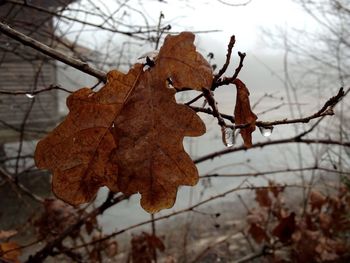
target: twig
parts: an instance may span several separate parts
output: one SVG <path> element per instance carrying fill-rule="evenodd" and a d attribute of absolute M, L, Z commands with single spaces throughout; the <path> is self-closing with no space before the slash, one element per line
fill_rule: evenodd
<path fill-rule="evenodd" d="M 105 82 L 106 82 L 106 73 L 97 69 L 91 67 L 86 63 L 68 56 L 63 53 L 52 48 L 32 38 L 25 35 L 18 31 L 13 29 L 4 23 L 0 22 L 0 31 L 9 37 L 18 41 L 27 46 L 29 46 L 38 51 L 48 56 L 60 61 L 77 69 L 88 74 L 97 78 Z"/>
<path fill-rule="evenodd" d="M 340 145 L 346 147 L 350 147 L 350 141 L 348 142 L 342 142 L 329 139 L 307 139 L 297 138 L 297 135 L 296 137 L 292 137 L 290 138 L 271 141 L 261 142 L 253 144 L 250 148 L 251 149 L 280 144 L 298 143 L 313 144 L 321 144 L 336 145 Z M 219 157 L 223 155 L 235 152 L 242 151 L 246 151 L 247 149 L 244 145 L 239 147 L 227 148 L 223 150 L 211 153 L 212 154 L 205 155 L 193 161 L 196 164 Z"/>
<path fill-rule="evenodd" d="M 188 106 L 192 109 L 197 112 L 208 113 L 206 114 L 213 115 L 214 117 L 214 112 L 209 108 L 205 108 L 193 106 Z M 221 117 L 228 120 L 233 123 L 234 123 L 234 117 L 231 115 L 220 113 L 219 113 Z"/>
<path fill-rule="evenodd" d="M 235 37 L 236 36 L 232 35 L 229 42 L 228 47 L 228 49 L 226 55 L 226 60 L 224 64 L 217 74 L 214 77 L 213 82 L 216 83 L 219 78 L 225 73 L 230 63 L 231 56 L 233 47 L 234 47 L 235 41 Z"/>
<path fill-rule="evenodd" d="M 218 123 L 222 128 L 226 128 L 226 124 L 224 120 L 221 116 L 220 112 L 218 111 L 217 104 L 214 98 L 211 94 L 211 91 L 206 89 L 203 89 L 202 91 L 204 96 L 208 102 L 212 109 L 213 116 L 217 118 L 218 122 Z"/>
<path fill-rule="evenodd" d="M 17 181 L 17 182 L 13 179 L 11 175 L 6 172 L 1 166 L 0 169 L 0 176 L 2 177 L 12 185 L 16 186 L 17 190 L 18 189 L 26 195 L 27 195 L 35 201 L 41 203 L 45 202 L 44 201 L 41 197 L 38 196 L 33 193 L 23 185 Z"/>
<path fill-rule="evenodd" d="M 267 171 L 248 173 L 227 174 L 219 174 L 217 173 L 200 176 L 200 179 L 202 179 L 210 177 L 218 177 L 223 178 L 228 177 L 226 178 L 237 177 L 255 177 L 263 175 L 268 175 L 282 173 L 290 173 L 302 171 L 309 171 L 318 170 L 323 171 L 336 173 L 346 175 L 350 175 L 350 172 L 344 172 L 326 168 L 314 166 L 310 166 L 312 167 L 308 167 L 289 169 L 291 168 L 277 170 L 271 171 Z"/>
<path fill-rule="evenodd" d="M 238 77 L 238 75 L 241 70 L 243 66 L 243 62 L 246 55 L 245 53 L 238 52 L 238 54 L 240 58 L 239 64 L 235 70 L 235 71 L 234 75 L 230 78 L 224 78 L 222 81 L 220 78 L 226 71 L 230 61 L 233 46 L 234 46 L 235 41 L 235 37 L 233 36 L 232 35 L 228 46 L 228 50 L 226 56 L 226 60 L 222 68 L 219 72 L 214 78 L 212 83 L 211 90 L 213 91 L 218 87 L 224 85 L 229 85 L 234 79 Z M 206 95 L 202 93 L 185 104 L 189 106 L 204 96 Z"/>
<path fill-rule="evenodd" d="M 154 214 L 151 214 L 151 220 L 152 236 L 155 237 L 156 235 L 156 227 L 154 219 L 154 217 L 155 219 Z M 155 249 L 153 249 L 153 259 L 155 263 L 157 263 L 157 250 Z"/>
<path fill-rule="evenodd" d="M 64 88 L 63 88 L 58 85 L 51 85 L 47 87 L 39 90 L 29 91 L 18 90 L 14 91 L 8 90 L 0 90 L 0 94 L 15 95 L 28 95 L 26 94 L 32 95 L 36 95 L 40 93 L 45 92 L 52 90 L 61 90 L 70 93 L 72 93 L 73 92 L 68 90 Z"/>
<path fill-rule="evenodd" d="M 326 101 L 324 105 L 320 110 L 315 113 L 305 117 L 293 119 L 285 119 L 273 121 L 256 121 L 256 127 L 269 127 L 278 125 L 282 125 L 298 123 L 307 123 L 312 120 L 318 118 L 331 115 L 334 115 L 333 109 L 337 103 L 341 101 L 343 97 L 345 97 L 350 91 L 349 87 L 345 93 L 342 87 L 335 96 Z M 197 112 L 201 112 L 206 113 L 215 117 L 220 116 L 221 118 L 226 119 L 233 123 L 234 123 L 234 116 L 229 115 L 214 111 L 208 108 L 204 108 L 192 106 L 188 106 Z M 234 128 L 243 128 L 247 126 L 247 124 L 240 125 L 235 125 Z"/>
<path fill-rule="evenodd" d="M 220 81 L 220 80 L 213 84 L 215 87 L 214 89 L 220 86 L 224 85 L 228 85 L 232 83 L 238 76 L 240 72 L 243 67 L 243 63 L 246 56 L 246 53 L 238 52 L 238 55 L 240 59 L 239 64 L 235 70 L 235 71 L 232 77 L 227 78 L 227 77 Z"/>

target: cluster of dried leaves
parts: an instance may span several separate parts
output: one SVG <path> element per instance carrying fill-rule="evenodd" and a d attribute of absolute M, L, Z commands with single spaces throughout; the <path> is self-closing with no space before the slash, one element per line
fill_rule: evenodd
<path fill-rule="evenodd" d="M 249 226 L 248 233 L 256 242 L 264 247 L 269 262 L 324 262 L 333 261 L 349 257 L 349 250 L 350 246 L 347 236 L 350 232 L 350 218 L 349 214 L 350 204 L 350 193 L 348 188 L 341 186 L 335 194 L 327 196 L 318 191 L 314 190 L 310 192 L 305 210 L 299 214 L 291 211 L 285 205 L 283 199 L 283 194 L 284 188 L 275 184 L 270 182 L 269 187 L 261 188 L 256 190 L 256 200 L 259 205 L 259 207 L 250 211 L 247 220 Z"/>
<path fill-rule="evenodd" d="M 79 89 L 67 98 L 67 105 L 70 111 L 63 122 L 38 143 L 35 154 L 36 167 L 52 170 L 53 176 L 53 192 L 61 199 L 71 204 L 76 205 L 91 201 L 100 187 L 107 186 L 112 192 L 122 192 L 126 195 L 141 193 L 141 205 L 147 212 L 154 213 L 162 209 L 172 207 L 175 201 L 178 187 L 182 185 L 195 185 L 198 180 L 198 171 L 183 147 L 183 136 L 199 136 L 205 133 L 205 125 L 190 107 L 175 102 L 175 92 L 186 88 L 201 91 L 212 88 L 214 78 L 211 66 L 196 50 L 193 33 L 185 32 L 175 36 L 167 36 L 163 45 L 154 61 L 147 59 L 150 68 L 146 70 L 145 65 L 137 63 L 126 75 L 115 70 L 108 73 L 106 85 L 96 93 L 88 88 Z M 247 147 L 251 146 L 251 134 L 255 129 L 256 116 L 250 109 L 248 88 L 240 80 L 235 79 L 231 82 L 237 86 L 237 100 L 235 110 L 236 123 L 249 125 L 240 131 Z"/>
<path fill-rule="evenodd" d="M 84 242 L 99 240 L 104 237 L 101 228 L 98 224 L 96 217 L 86 218 L 86 214 L 83 210 L 79 210 L 57 199 L 46 199 L 44 203 L 44 211 L 34 224 L 38 230 L 38 236 L 39 240 L 43 239 L 47 242 L 53 241 L 69 229 L 71 229 L 68 235 L 74 245 L 80 241 L 84 240 Z M 102 242 L 98 242 L 93 246 L 91 250 L 87 250 L 88 252 L 89 262 L 102 262 L 102 258 L 113 258 L 118 252 L 118 243 L 114 240 L 107 240 Z M 73 227 L 80 218 L 84 218 L 84 228 Z M 65 249 L 61 242 L 58 247 L 63 250 Z"/>

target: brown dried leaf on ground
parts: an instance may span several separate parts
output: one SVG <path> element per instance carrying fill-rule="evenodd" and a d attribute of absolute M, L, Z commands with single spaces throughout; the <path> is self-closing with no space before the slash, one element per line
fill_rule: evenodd
<path fill-rule="evenodd" d="M 99 187 L 106 185 L 113 191 L 120 191 L 127 194 L 142 193 L 141 205 L 149 212 L 155 212 L 174 205 L 178 185 L 195 185 L 198 179 L 197 169 L 183 148 L 182 144 L 184 136 L 199 136 L 205 132 L 204 122 L 189 107 L 177 104 L 175 100 L 175 90 L 168 87 L 167 83 L 169 79 L 177 89 L 188 88 L 199 90 L 210 87 L 212 80 L 212 72 L 210 66 L 201 55 L 197 53 L 193 44 L 194 34 L 185 32 L 177 36 L 168 36 L 155 61 L 155 65 L 145 72 L 142 64 L 136 64 L 126 75 L 116 71 L 109 72 L 107 84 L 97 93 L 86 88 L 73 93 L 66 102 L 71 112 L 59 126 L 38 144 L 35 155 L 36 163 L 39 168 L 46 168 L 53 171 L 53 190 L 58 197 L 72 204 L 79 204 L 90 201 L 95 195 Z"/>
<path fill-rule="evenodd" d="M 239 131 L 244 141 L 244 145 L 248 148 L 252 146 L 252 134 L 256 128 L 255 124 L 257 117 L 252 111 L 251 108 L 249 98 L 250 93 L 248 89 L 244 83 L 240 79 L 235 79 L 232 83 L 236 85 L 237 92 L 235 110 L 234 109 L 235 124 L 237 125 L 244 124 L 248 124 L 248 127 L 243 128 Z"/>
<path fill-rule="evenodd" d="M 17 243 L 15 242 L 8 242 L 4 243 L 0 243 L 0 262 L 5 262 L 18 263 L 20 262 L 18 257 L 20 256 L 21 252 L 21 251 Z"/>

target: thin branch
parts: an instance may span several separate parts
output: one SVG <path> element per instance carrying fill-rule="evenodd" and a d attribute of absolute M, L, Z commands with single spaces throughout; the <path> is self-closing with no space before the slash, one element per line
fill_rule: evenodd
<path fill-rule="evenodd" d="M 14 186 L 18 189 L 23 193 L 28 196 L 35 201 L 41 203 L 45 202 L 44 201 L 41 197 L 38 196 L 33 193 L 23 185 L 17 181 L 17 182 L 13 179 L 11 175 L 5 171 L 1 166 L 0 168 L 0 176 L 4 178 L 7 182 Z"/>
<path fill-rule="evenodd" d="M 201 91 L 204 93 L 202 93 L 206 99 L 209 105 L 211 106 L 213 115 L 218 120 L 218 124 L 223 128 L 226 128 L 226 124 L 219 111 L 218 112 L 217 103 L 212 95 L 210 90 L 204 89 Z"/>
<path fill-rule="evenodd" d="M 205 108 L 193 106 L 188 106 L 196 112 L 200 112 L 208 114 L 214 116 L 214 111 L 209 108 Z M 233 123 L 234 123 L 234 117 L 231 115 L 226 114 L 222 113 L 219 113 L 221 117 L 228 120 Z"/>
<path fill-rule="evenodd" d="M 238 76 L 240 72 L 243 67 L 243 63 L 246 56 L 246 53 L 238 52 L 238 55 L 240 59 L 239 64 L 235 70 L 235 71 L 232 77 L 227 78 L 227 77 L 220 81 L 220 80 L 213 84 L 215 87 L 216 88 L 223 85 L 228 85 L 232 83 Z"/>
<path fill-rule="evenodd" d="M 245 53 L 238 52 L 238 55 L 240 59 L 237 67 L 235 70 L 235 72 L 232 77 L 221 80 L 220 77 L 225 73 L 230 61 L 231 57 L 232 49 L 234 45 L 235 41 L 235 37 L 233 35 L 231 38 L 227 49 L 226 60 L 224 64 L 217 75 L 215 75 L 210 89 L 213 91 L 218 87 L 220 86 L 227 85 L 231 84 L 232 81 L 237 78 L 239 73 L 243 67 L 243 62 L 246 55 Z M 189 101 L 184 104 L 188 106 L 195 102 L 204 96 L 204 94 L 203 93 Z"/>
<path fill-rule="evenodd" d="M 68 93 L 72 93 L 72 91 L 66 89 L 61 87 L 62 86 L 56 85 L 51 85 L 47 87 L 39 90 L 30 91 L 18 90 L 14 91 L 8 90 L 0 90 L 0 94 L 15 95 L 36 95 L 40 93 L 45 92 L 52 90 L 60 90 L 64 91 Z"/>
<path fill-rule="evenodd" d="M 0 31 L 9 37 L 18 41 L 27 46 L 29 46 L 34 49 L 50 57 L 60 61 L 77 69 L 81 71 L 97 78 L 105 82 L 106 82 L 106 73 L 97 69 L 93 68 L 86 63 L 68 56 L 63 53 L 52 48 L 30 37 L 29 37 L 18 31 L 13 29 L 4 23 L 0 22 Z"/>
<path fill-rule="evenodd" d="M 228 178 L 235 177 L 255 177 L 263 175 L 268 175 L 282 173 L 290 173 L 302 171 L 309 171 L 318 170 L 327 172 L 340 174 L 345 175 L 350 175 L 350 173 L 348 172 L 344 172 L 326 168 L 314 166 L 310 166 L 312 167 L 297 168 L 293 168 L 293 169 L 289 168 L 285 169 L 281 169 L 272 171 L 267 171 L 257 172 L 247 173 L 227 174 L 219 174 L 217 173 L 200 176 L 200 180 L 201 179 L 212 177 Z"/>
<path fill-rule="evenodd" d="M 232 51 L 233 48 L 236 40 L 234 35 L 232 35 L 229 42 L 228 47 L 227 53 L 226 56 L 226 60 L 224 64 L 220 70 L 219 70 L 218 74 L 215 75 L 213 80 L 214 84 L 226 71 L 230 63 L 230 62 Z"/>
<path fill-rule="evenodd" d="M 308 123 L 310 120 L 330 115 L 334 115 L 333 109 L 337 103 L 341 101 L 343 97 L 345 97 L 350 91 L 349 87 L 345 93 L 342 87 L 338 92 L 338 94 L 327 101 L 320 110 L 315 113 L 305 117 L 292 119 L 285 119 L 273 121 L 257 121 L 256 124 L 257 127 L 269 127 L 278 125 L 282 125 L 300 123 Z M 204 108 L 192 106 L 188 106 L 197 112 L 202 112 L 211 115 L 215 117 L 220 116 L 221 119 L 226 119 L 233 123 L 234 123 L 234 118 L 233 116 L 214 111 L 208 108 Z M 234 128 L 242 128 L 247 127 L 247 124 L 240 125 L 235 125 Z"/>
<path fill-rule="evenodd" d="M 350 141 L 348 142 L 342 142 L 329 139 L 306 139 L 298 138 L 298 136 L 297 136 L 289 138 L 271 141 L 261 142 L 253 144 L 249 149 L 260 148 L 267 146 L 270 146 L 280 144 L 300 143 L 309 144 L 319 144 L 338 145 L 346 147 L 350 147 Z M 211 153 L 212 154 L 205 155 L 193 161 L 196 164 L 209 160 L 213 160 L 213 159 L 221 156 L 227 154 L 240 151 L 246 151 L 247 149 L 244 145 L 239 147 L 227 148 L 223 150 Z"/>

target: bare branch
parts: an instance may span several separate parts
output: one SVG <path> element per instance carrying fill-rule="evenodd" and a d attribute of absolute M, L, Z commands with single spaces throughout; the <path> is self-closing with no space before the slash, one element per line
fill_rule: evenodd
<path fill-rule="evenodd" d="M 0 22 L 0 31 L 9 37 L 18 41 L 27 46 L 29 46 L 38 51 L 48 56 L 58 60 L 79 70 L 97 78 L 105 82 L 106 82 L 106 73 L 97 69 L 93 68 L 86 63 L 68 56 L 63 53 L 51 48 L 48 46 L 32 38 L 25 35 L 20 32 L 13 29 L 4 23 Z"/>
<path fill-rule="evenodd" d="M 286 144 L 294 143 L 313 144 L 319 144 L 338 145 L 346 147 L 350 147 L 350 141 L 348 142 L 342 141 L 344 142 L 328 139 L 306 139 L 298 138 L 298 136 L 289 138 L 271 141 L 263 142 L 256 143 L 251 146 L 250 149 L 258 148 L 262 148 L 266 146 Z M 238 146 L 240 147 L 227 148 L 223 150 L 215 152 L 212 153 L 201 157 L 193 161 L 196 163 L 196 164 L 219 157 L 223 155 L 235 152 L 241 151 L 245 151 L 248 149 L 244 146 Z"/>
<path fill-rule="evenodd" d="M 70 91 L 58 85 L 50 85 L 49 87 L 38 90 L 31 91 L 15 90 L 17 91 L 5 90 L 0 90 L 0 94 L 15 95 L 28 95 L 26 94 L 32 95 L 36 95 L 40 93 L 45 92 L 52 90 L 60 90 L 64 91 L 68 93 L 72 93 L 72 91 Z"/>

